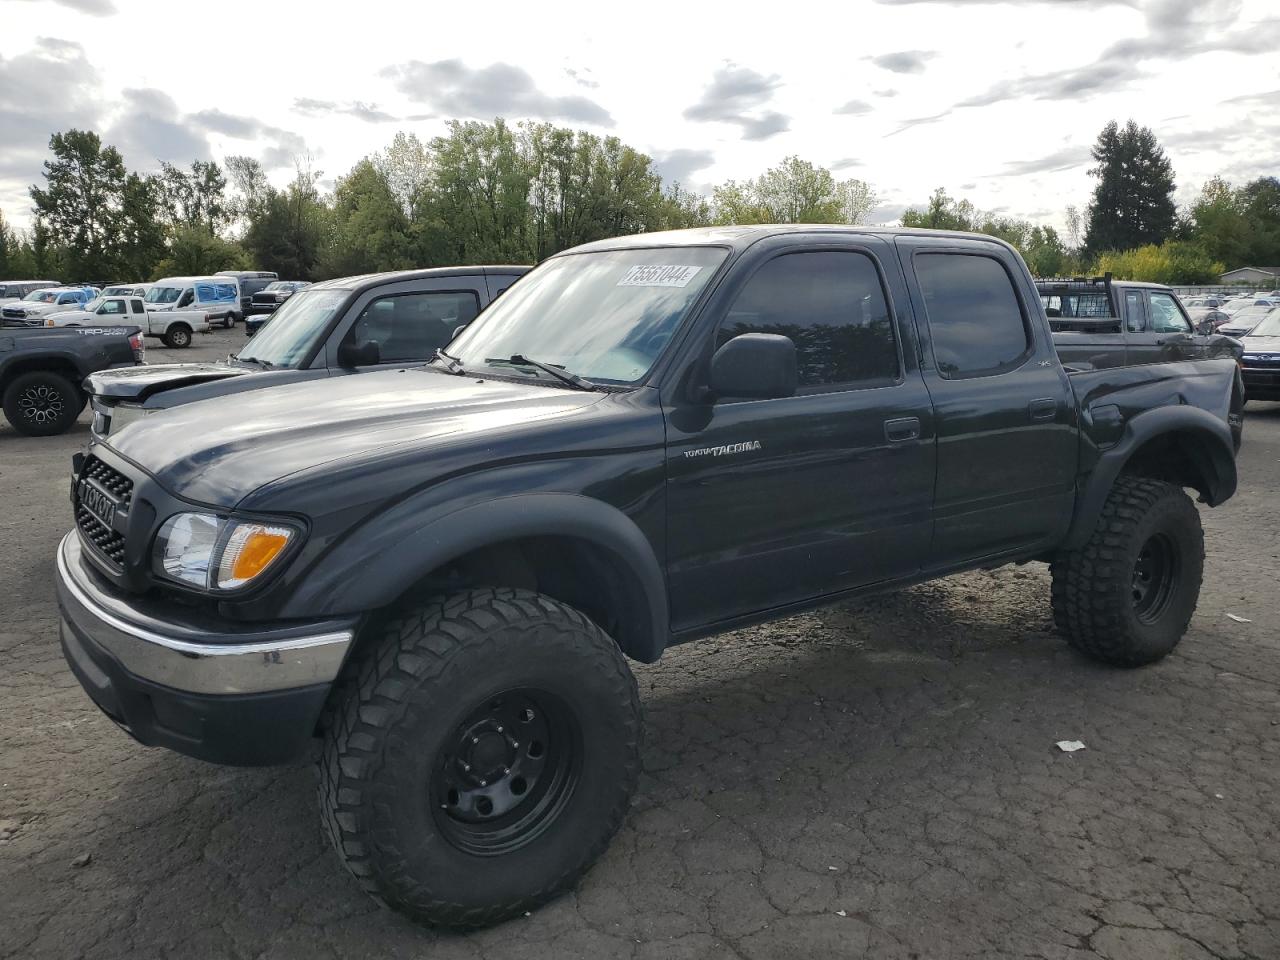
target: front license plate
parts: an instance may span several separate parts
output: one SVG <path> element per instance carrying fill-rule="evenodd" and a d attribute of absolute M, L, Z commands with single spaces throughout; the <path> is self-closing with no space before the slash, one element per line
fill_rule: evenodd
<path fill-rule="evenodd" d="M 113 497 L 90 480 L 86 479 L 80 481 L 79 488 L 80 503 L 97 519 L 108 529 L 112 529 L 117 503 Z"/>

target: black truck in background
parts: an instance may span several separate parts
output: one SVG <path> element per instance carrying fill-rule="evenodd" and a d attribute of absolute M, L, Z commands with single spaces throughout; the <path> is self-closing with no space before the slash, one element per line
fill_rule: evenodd
<path fill-rule="evenodd" d="M 61 433 L 69 429 L 85 406 L 88 397 L 81 384 L 85 377 L 97 371 L 135 366 L 143 362 L 144 348 L 141 328 L 134 326 L 55 328 L 33 328 L 20 321 L 0 321 L 0 398 L 6 419 L 19 432 L 29 436 L 47 436 Z"/>
<path fill-rule="evenodd" d="M 101 438 L 124 425 L 154 413 L 194 401 L 228 397 L 273 386 L 394 368 L 409 363 L 425 363 L 490 303 L 529 270 L 528 266 L 461 266 L 354 276 L 312 284 L 290 295 L 272 315 L 270 324 L 237 353 L 220 362 L 149 365 L 139 370 L 106 372 L 89 378 L 86 384 L 94 410 L 93 433 Z"/>
<path fill-rule="evenodd" d="M 1156 283 L 1114 280 L 1109 273 L 1101 278 L 1039 279 L 1035 281 L 1061 360 L 1070 367 L 1097 368 L 1171 361 L 1222 358 L 1239 360 L 1242 350 L 1237 340 L 1214 332 L 1214 324 L 1209 320 L 1194 321 L 1172 289 Z"/>
<path fill-rule="evenodd" d="M 220 763 L 283 763 L 322 739 L 320 806 L 336 851 L 367 891 L 418 921 L 469 928 L 520 915 L 573 884 L 605 848 L 623 819 L 639 773 L 640 697 L 627 661 L 656 662 L 668 646 L 819 605 L 973 569 L 1038 560 L 1050 564 L 1052 618 L 1069 645 L 1098 661 L 1131 668 L 1164 658 L 1184 636 L 1200 593 L 1204 537 L 1190 490 L 1211 507 L 1234 495 L 1242 393 L 1233 358 L 1063 366 L 1035 284 L 1014 248 L 984 235 L 794 225 L 703 229 L 618 238 L 567 250 L 541 263 L 426 365 L 397 364 L 365 375 L 291 383 L 243 394 L 229 419 L 215 400 L 190 403 L 115 430 L 74 462 L 74 524 L 56 555 L 62 646 L 71 669 L 99 707 L 139 741 Z"/>

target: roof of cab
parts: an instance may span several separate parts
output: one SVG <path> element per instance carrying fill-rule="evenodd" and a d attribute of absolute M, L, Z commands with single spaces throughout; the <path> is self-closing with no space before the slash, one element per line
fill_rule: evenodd
<path fill-rule="evenodd" d="M 320 281 L 311 285 L 308 290 L 340 289 L 345 290 L 363 289 L 389 283 L 414 280 L 458 276 L 473 276 L 477 274 L 497 276 L 519 276 L 533 268 L 526 265 L 470 265 L 375 273 Z"/>
<path fill-rule="evenodd" d="M 886 226 L 861 226 L 842 224 L 764 224 L 757 225 L 705 227 L 637 234 L 595 241 L 562 251 L 557 255 L 608 250 L 668 246 L 723 245 L 739 251 L 766 237 L 790 234 L 811 234 L 820 233 L 865 235 L 889 238 L 901 236 L 932 237 L 957 240 L 975 240 L 1008 246 L 1004 241 L 990 235 L 952 231 Z"/>

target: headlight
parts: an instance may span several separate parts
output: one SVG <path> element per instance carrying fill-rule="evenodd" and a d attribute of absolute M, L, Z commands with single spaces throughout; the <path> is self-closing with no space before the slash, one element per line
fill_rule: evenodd
<path fill-rule="evenodd" d="M 296 528 L 280 523 L 236 520 L 232 518 L 200 513 L 180 513 L 167 519 L 156 538 L 153 554 L 153 569 L 165 577 L 203 590 L 230 591 L 247 585 L 272 566 L 298 534 Z"/>

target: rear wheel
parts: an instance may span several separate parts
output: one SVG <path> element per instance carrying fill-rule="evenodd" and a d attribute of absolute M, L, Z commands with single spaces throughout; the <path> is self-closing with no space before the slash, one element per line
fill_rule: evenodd
<path fill-rule="evenodd" d="M 1082 548 L 1061 553 L 1051 565 L 1053 613 L 1056 625 L 1072 646 L 1096 660 L 1119 666 L 1136 666 L 1156 661 L 1170 653 L 1184 635 L 1196 606 L 1203 572 L 1203 535 L 1197 508 L 1181 487 L 1150 479 L 1123 476 L 1118 478 L 1089 541 Z"/>
<path fill-rule="evenodd" d="M 192 338 L 192 330 L 184 324 L 175 324 L 166 331 L 163 337 L 163 341 L 165 345 L 171 348 L 185 348 L 190 345 Z"/>
<path fill-rule="evenodd" d="M 368 892 L 420 923 L 471 929 L 522 914 L 572 885 L 601 854 L 622 821 L 638 776 L 639 700 L 635 682 L 616 644 L 588 618 L 564 604 L 526 590 L 496 589 L 464 592 L 407 612 L 386 624 L 380 639 L 349 672 L 329 726 L 321 766 L 320 799 L 329 834 L 346 865 Z"/>
<path fill-rule="evenodd" d="M 15 429 L 28 436 L 48 436 L 63 433 L 73 424 L 86 403 L 86 399 L 67 378 L 54 372 L 35 371 L 17 376 L 5 391 L 3 398 L 3 407 L 6 418 Z"/>

